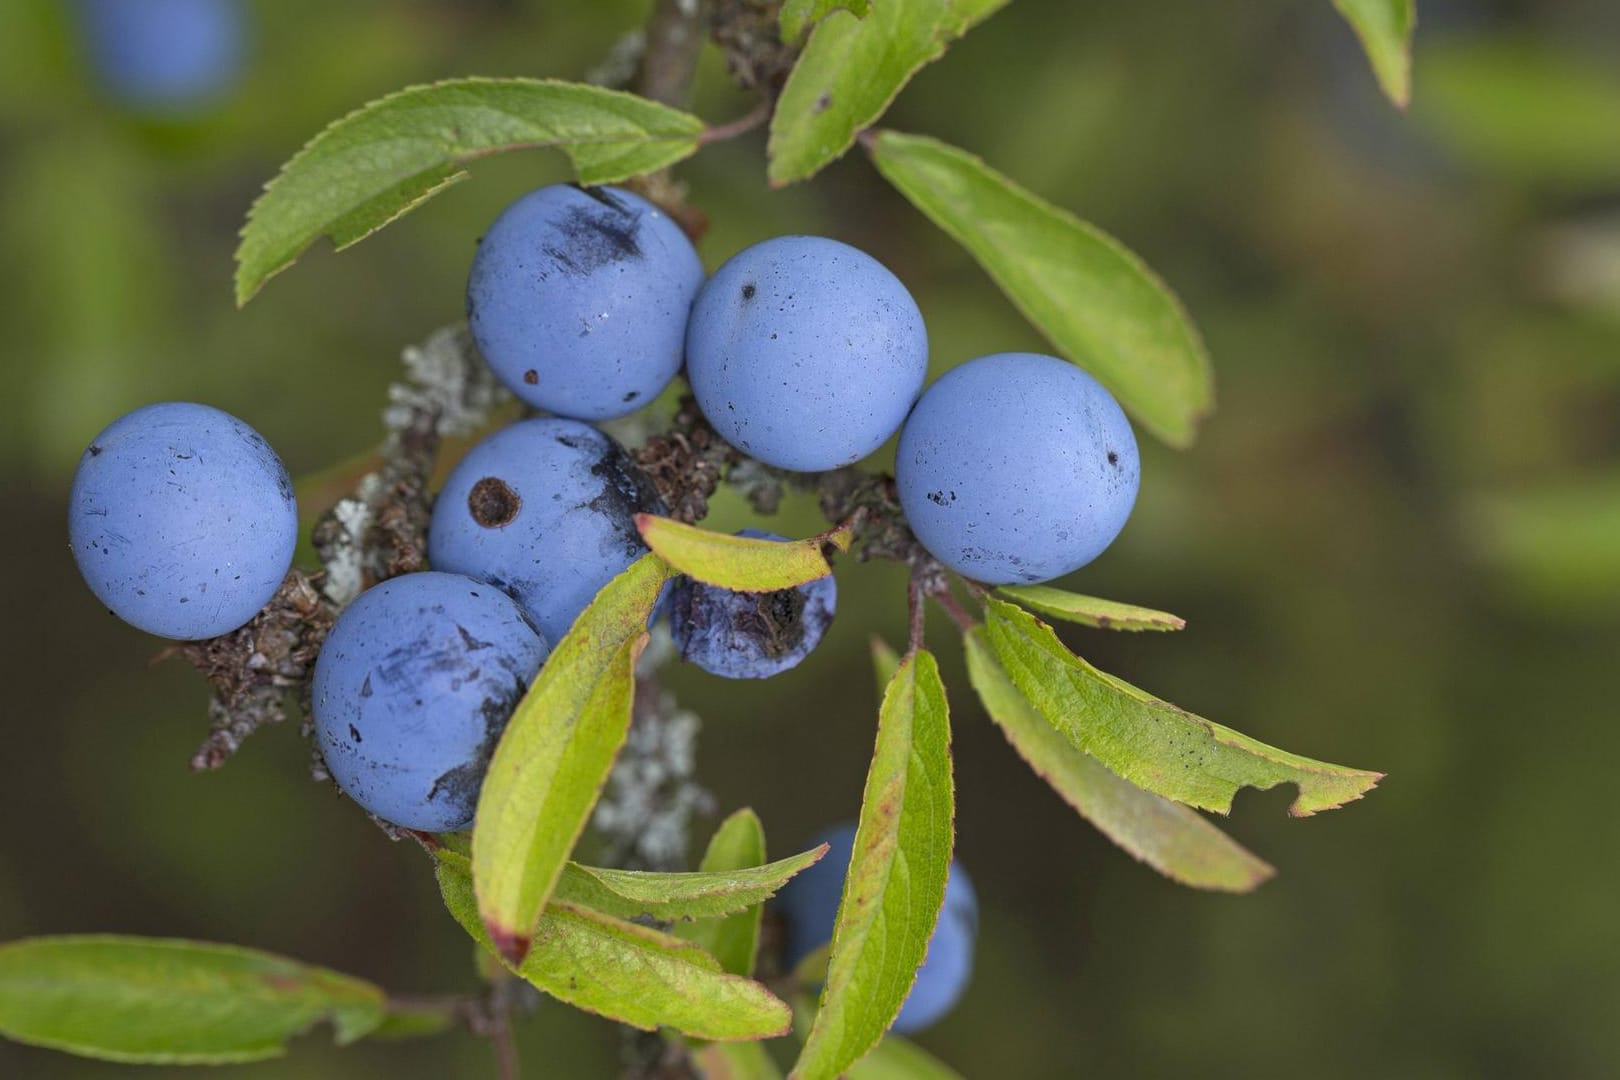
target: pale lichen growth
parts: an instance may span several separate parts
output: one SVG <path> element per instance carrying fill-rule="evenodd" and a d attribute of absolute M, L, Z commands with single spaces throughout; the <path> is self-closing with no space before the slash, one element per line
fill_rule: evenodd
<path fill-rule="evenodd" d="M 702 723 L 696 714 L 678 707 L 673 696 L 648 682 L 638 688 L 637 715 L 593 817 L 593 825 L 607 843 L 606 861 L 609 865 L 664 870 L 685 868 L 689 841 L 692 816 L 714 813 L 714 796 L 695 780 L 697 737 Z"/>
<path fill-rule="evenodd" d="M 628 86 L 637 73 L 646 50 L 647 38 L 644 28 L 636 28 L 618 39 L 599 63 L 586 72 L 585 82 L 595 85 L 615 89 Z"/>
<path fill-rule="evenodd" d="M 322 552 L 326 573 L 322 588 L 323 593 L 340 609 L 352 602 L 365 587 L 363 541 L 374 520 L 373 507 L 382 483 L 378 474 L 372 473 L 362 478 L 354 495 L 341 500 L 329 511 L 333 522 L 332 543 Z"/>
<path fill-rule="evenodd" d="M 420 345 L 406 346 L 401 355 L 407 379 L 389 386 L 389 403 L 383 414 L 385 426 L 395 436 L 408 431 L 423 412 L 436 415 L 435 433 L 442 437 L 472 433 L 486 423 L 490 412 L 510 397 L 479 354 L 465 326 L 457 325 L 439 329 Z"/>

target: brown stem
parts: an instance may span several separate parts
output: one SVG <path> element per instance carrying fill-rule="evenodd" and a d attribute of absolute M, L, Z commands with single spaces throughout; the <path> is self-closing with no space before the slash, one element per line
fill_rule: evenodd
<path fill-rule="evenodd" d="M 514 1031 L 509 1014 L 504 1014 L 499 1020 L 491 1035 L 496 1054 L 499 1080 L 518 1080 L 520 1073 L 520 1067 Z"/>
<path fill-rule="evenodd" d="M 722 124 L 709 127 L 699 138 L 700 143 L 706 145 L 735 138 L 759 127 L 769 119 L 774 103 L 768 99 L 760 102 L 754 109 L 738 119 Z"/>
<path fill-rule="evenodd" d="M 465 1017 L 472 999 L 459 996 L 398 996 L 390 995 L 387 1000 L 386 1011 L 393 1014 L 428 1015 L 441 1015 L 453 1020 L 461 1020 Z"/>
<path fill-rule="evenodd" d="M 918 574 L 913 573 L 908 584 L 909 633 L 908 644 L 908 652 L 914 652 L 923 647 L 925 635 L 925 614 L 923 582 Z"/>
<path fill-rule="evenodd" d="M 977 622 L 948 589 L 934 591 L 931 596 L 963 631 L 971 630 Z"/>
<path fill-rule="evenodd" d="M 671 107 L 682 108 L 688 101 L 700 51 L 706 37 L 708 0 L 657 0 L 646 27 L 646 49 L 637 80 L 638 91 L 644 96 Z"/>

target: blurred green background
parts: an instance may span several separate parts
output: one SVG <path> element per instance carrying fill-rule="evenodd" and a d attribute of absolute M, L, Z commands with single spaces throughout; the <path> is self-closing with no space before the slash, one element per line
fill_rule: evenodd
<path fill-rule="evenodd" d="M 971 1077 L 1176 1076 L 1584 1077 L 1620 1074 L 1620 828 L 1610 800 L 1620 737 L 1620 7 L 1607 0 L 1420 4 L 1414 107 L 1402 117 L 1380 97 L 1353 38 L 1327 2 L 1095 4 L 1018 0 L 918 77 L 889 122 L 953 141 L 1125 240 L 1180 291 L 1215 358 L 1220 408 L 1188 454 L 1144 444 L 1143 496 L 1124 536 L 1073 587 L 1177 611 L 1190 627 L 1174 637 L 1064 633 L 1093 662 L 1199 712 L 1301 753 L 1390 773 L 1368 800 L 1303 822 L 1284 816 L 1292 793 L 1243 794 L 1228 825 L 1281 872 L 1251 897 L 1204 896 L 1169 884 L 1107 845 L 1022 766 L 967 692 L 948 623 L 932 627 L 955 693 L 960 852 L 984 901 L 977 979 L 954 1016 L 919 1041 Z M 109 618 L 78 580 L 65 542 L 65 492 L 81 447 L 116 414 L 157 399 L 205 400 L 245 417 L 303 474 L 371 447 L 400 347 L 457 318 L 475 238 L 510 198 L 564 174 L 560 158 L 541 152 L 479 163 L 474 178 L 347 254 L 316 250 L 238 313 L 229 288 L 234 233 L 259 184 L 308 136 L 354 105 L 398 86 L 461 73 L 583 76 L 647 12 L 647 0 L 267 0 L 255 4 L 252 69 L 221 108 L 186 123 L 141 121 L 97 94 L 63 4 L 0 2 L 0 491 L 6 623 L 0 727 L 0 936 L 108 930 L 243 942 L 357 973 L 404 993 L 474 987 L 471 945 L 441 909 L 428 866 L 414 845 L 389 844 L 354 807 L 306 779 L 307 750 L 293 727 L 263 732 L 221 773 L 196 776 L 185 765 L 206 729 L 204 684 L 181 664 L 148 665 L 160 645 Z M 865 640 L 903 624 L 903 582 L 890 567 L 846 566 L 841 617 L 817 656 L 769 685 L 732 685 L 682 670 L 670 682 L 705 718 L 699 771 L 723 811 L 756 806 L 779 854 L 856 811 L 875 719 Z M 711 266 L 751 241 L 794 230 L 830 234 L 868 249 L 909 283 L 929 321 L 936 371 L 978 354 L 1042 345 L 974 265 L 852 156 L 810 184 L 769 193 L 758 135 L 713 148 L 680 170 L 713 226 L 701 250 Z M 320 1033 L 245 1077 L 490 1076 L 490 1048 L 466 1035 L 337 1052 Z M 620 1047 L 610 1024 L 546 1002 L 521 1033 L 529 1076 L 611 1076 Z M 124 1070 L 0 1043 L 0 1076 L 113 1077 Z M 708 55 L 696 111 L 722 121 L 748 107 Z M 783 531 L 811 527 L 808 508 L 794 506 Z"/>

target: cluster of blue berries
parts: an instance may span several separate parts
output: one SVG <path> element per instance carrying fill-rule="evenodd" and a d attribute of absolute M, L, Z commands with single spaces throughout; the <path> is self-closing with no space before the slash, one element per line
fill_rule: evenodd
<path fill-rule="evenodd" d="M 827 238 L 785 236 L 744 249 L 709 278 L 681 227 L 648 201 L 620 189 L 549 186 L 526 195 L 504 211 L 482 240 L 468 277 L 469 330 L 494 374 L 523 402 L 548 414 L 511 423 L 474 446 L 452 471 L 436 501 L 426 541 L 430 570 L 375 585 L 339 616 L 314 666 L 313 715 L 321 751 L 336 782 L 371 813 L 409 829 L 454 830 L 470 825 L 485 767 L 510 713 L 547 656 L 599 589 L 646 552 L 634 518 L 665 509 L 627 450 L 591 423 L 631 413 L 659 396 L 683 366 L 702 415 L 731 444 L 767 465 L 800 473 L 835 469 L 860 461 L 900 430 L 897 478 L 901 503 L 920 542 L 945 565 L 986 584 L 1048 580 L 1092 560 L 1121 528 L 1135 498 L 1139 462 L 1132 430 L 1112 398 L 1091 377 L 1055 358 L 1018 353 L 979 358 L 951 371 L 919 397 L 927 371 L 927 335 L 918 307 L 898 278 L 865 253 Z M 206 406 L 171 402 L 140 409 L 109 426 L 88 449 L 73 484 L 70 531 L 74 554 L 91 589 L 116 614 L 148 632 L 189 641 L 241 628 L 272 598 L 288 572 L 297 536 L 297 509 L 285 469 L 261 436 L 239 420 Z M 766 678 L 797 665 L 820 641 L 837 608 L 831 576 L 786 591 L 751 595 L 680 580 L 662 603 L 682 657 L 724 678 Z"/>
<path fill-rule="evenodd" d="M 497 375 L 518 397 L 538 408 L 590 421 L 631 413 L 662 391 L 684 364 L 693 395 L 707 420 L 732 445 L 769 466 L 812 473 L 853 465 L 901 430 L 896 476 L 903 509 L 920 542 L 947 567 L 986 584 L 1034 583 L 1061 576 L 1090 562 L 1112 542 L 1131 512 L 1139 482 L 1138 449 L 1128 420 L 1107 390 L 1078 368 L 1054 357 L 1017 352 L 980 357 L 946 374 L 919 397 L 928 369 L 928 340 L 922 316 L 905 286 L 880 263 L 853 247 L 822 237 L 787 236 L 755 244 L 730 259 L 705 282 L 698 256 L 675 223 L 641 198 L 619 190 L 555 186 L 525 195 L 502 214 L 481 243 L 468 286 L 468 316 L 472 332 Z"/>

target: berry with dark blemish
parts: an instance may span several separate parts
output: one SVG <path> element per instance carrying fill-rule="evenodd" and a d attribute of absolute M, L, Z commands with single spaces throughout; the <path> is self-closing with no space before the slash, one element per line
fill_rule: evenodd
<path fill-rule="evenodd" d="M 799 665 L 819 643 L 835 615 L 837 592 L 834 578 L 829 575 L 797 587 L 765 593 L 737 592 L 683 578 L 674 589 L 671 606 L 671 627 L 677 649 L 683 659 L 721 677 L 740 679 L 768 678 Z M 743 529 L 739 536 L 782 541 L 786 538 L 754 529 Z"/>
<path fill-rule="evenodd" d="M 395 577 L 361 594 L 337 619 L 317 659 L 311 697 L 317 742 L 331 776 L 347 794 L 371 813 L 401 827 L 431 832 L 463 830 L 472 823 L 481 781 L 501 731 L 549 652 L 547 643 L 512 599 L 460 575 L 429 570 Z"/>
<path fill-rule="evenodd" d="M 623 415 L 663 390 L 682 365 L 687 313 L 704 276 L 700 259 L 680 226 L 650 202 L 619 189 L 553 185 L 533 191 L 511 204 L 488 230 L 474 257 L 468 280 L 467 307 L 470 331 L 497 378 L 525 403 L 562 416 L 595 421 Z"/>
<path fill-rule="evenodd" d="M 636 513 L 664 511 L 653 486 L 625 451 L 607 435 L 585 423 L 557 418 L 523 420 L 493 433 L 473 447 L 447 478 L 429 529 L 428 552 L 430 565 L 494 584 L 515 598 L 543 635 L 558 640 L 599 589 L 646 551 L 633 522 Z M 500 514 L 481 513 L 474 491 L 482 485 L 488 493 L 496 483 L 523 495 L 521 507 L 502 527 L 491 527 L 479 518 L 498 519 Z"/>

